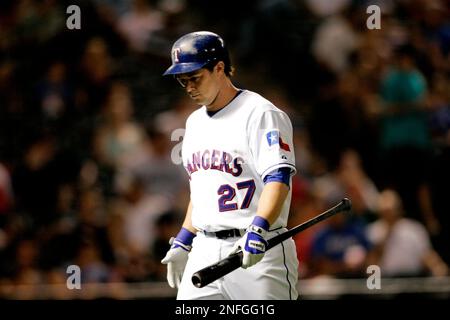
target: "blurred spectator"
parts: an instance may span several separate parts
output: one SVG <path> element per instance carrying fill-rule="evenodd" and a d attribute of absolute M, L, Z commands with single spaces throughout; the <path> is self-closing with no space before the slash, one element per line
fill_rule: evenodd
<path fill-rule="evenodd" d="M 82 271 L 81 274 L 81 283 L 102 283 L 109 282 L 115 280 L 121 280 L 119 279 L 114 279 L 113 270 L 104 263 L 101 258 L 101 252 L 94 242 L 86 241 L 81 244 L 78 248 L 78 251 L 74 260 L 73 259 L 74 264 L 78 265 Z"/>
<path fill-rule="evenodd" d="M 131 4 L 132 0 L 93 0 L 94 3 L 97 7 L 100 12 L 106 14 L 104 15 L 109 14 L 110 18 L 112 19 L 116 19 L 124 14 L 128 11 L 129 11 Z"/>
<path fill-rule="evenodd" d="M 77 103 L 82 107 L 89 108 L 86 110 L 80 110 L 88 115 L 96 113 L 100 108 L 109 88 L 111 79 L 115 70 L 115 62 L 110 52 L 108 45 L 104 39 L 100 37 L 94 36 L 86 44 L 78 65 L 78 73 L 76 81 L 78 88 L 78 99 L 82 101 Z"/>
<path fill-rule="evenodd" d="M 378 212 L 380 216 L 379 220 L 368 226 L 368 236 L 375 246 L 369 255 L 368 264 L 380 265 L 382 276 L 387 277 L 392 277 L 409 276 L 414 277 L 427 275 L 438 276 L 444 276 L 448 274 L 448 268 L 441 258 L 433 248 L 426 230 L 421 224 L 411 219 L 403 217 L 403 209 L 399 195 L 395 191 L 387 189 L 380 194 L 378 208 Z"/>
<path fill-rule="evenodd" d="M 43 135 L 34 138 L 25 151 L 23 161 L 15 169 L 12 176 L 13 190 L 17 200 L 17 208 L 26 218 L 31 227 L 37 229 L 49 224 L 54 221 L 56 214 L 56 202 L 58 185 L 61 177 L 56 165 L 56 142 L 54 137 L 47 135 Z M 45 188 L 41 187 L 45 184 Z"/>
<path fill-rule="evenodd" d="M 16 19 L 15 34 L 23 43 L 34 42 L 43 43 L 59 32 L 65 26 L 64 15 L 63 11 L 59 8 L 56 0 L 50 0 L 39 2 L 25 0 L 16 1 L 18 2 L 15 9 Z"/>
<path fill-rule="evenodd" d="M 364 226 L 355 219 L 352 219 L 344 214 L 339 214 L 329 219 L 327 224 L 317 232 L 313 239 L 311 251 L 311 263 L 310 268 L 313 275 L 326 275 L 343 278 L 352 277 L 364 277 L 366 256 L 371 247 L 370 243 L 364 232 Z"/>
<path fill-rule="evenodd" d="M 396 55 L 396 63 L 389 68 L 381 83 L 381 93 L 384 103 L 384 109 L 381 124 L 380 140 L 381 144 L 384 173 L 385 178 L 384 185 L 396 188 L 404 201 L 405 209 L 408 215 L 426 224 L 432 232 L 435 218 L 431 208 L 428 204 L 430 200 L 428 192 L 427 178 L 430 158 L 431 143 L 425 110 L 425 98 L 428 90 L 425 78 L 417 68 L 414 58 L 415 49 L 411 45 L 407 44 L 398 48 Z"/>
<path fill-rule="evenodd" d="M 140 180 L 144 191 L 147 195 L 159 195 L 163 196 L 169 201 L 174 202 L 179 199 L 180 193 L 188 188 L 188 180 L 186 172 L 184 168 L 181 164 L 175 164 L 172 158 L 175 145 L 170 142 L 170 137 L 156 128 L 148 126 L 146 131 L 146 135 L 141 152 L 140 156 L 135 156 L 134 163 L 131 167 L 125 168 L 117 173 L 116 180 L 116 187 L 119 192 L 125 188 L 129 181 Z"/>
<path fill-rule="evenodd" d="M 341 153 L 350 148 L 357 150 L 361 155 L 365 161 L 371 164 L 372 158 L 376 155 L 376 151 L 371 148 L 375 143 L 377 138 L 375 134 L 374 123 L 371 117 L 370 110 L 370 101 L 371 89 L 368 83 L 362 82 L 356 72 L 347 72 L 336 75 L 326 69 L 322 69 L 322 77 L 318 86 L 317 97 L 313 104 L 308 124 L 312 145 L 315 151 L 327 161 L 328 170 L 331 170 L 338 164 Z"/>
<path fill-rule="evenodd" d="M 119 17 L 118 25 L 118 29 L 126 39 L 131 49 L 140 52 L 144 52 L 149 45 L 153 32 L 161 30 L 164 26 L 164 14 L 156 8 L 155 5 L 157 1 L 143 0 L 132 0 L 131 10 Z"/>
<path fill-rule="evenodd" d="M 109 243 L 111 244 L 112 252 L 118 268 L 121 269 L 125 268 L 129 258 L 130 254 L 128 245 L 127 240 L 125 236 L 124 223 L 124 213 L 126 209 L 126 203 L 120 199 L 114 199 L 109 202 L 108 209 L 107 231 Z"/>
<path fill-rule="evenodd" d="M 362 167 L 361 160 L 357 152 L 353 150 L 348 150 L 341 154 L 340 162 L 336 172 L 338 180 L 339 180 L 346 195 L 352 202 L 352 212 L 365 220 L 371 220 L 377 208 L 377 201 L 379 193 L 377 188 L 374 183 L 365 172 Z"/>
<path fill-rule="evenodd" d="M 448 71 L 450 67 L 448 60 L 448 56 L 450 52 L 450 23 L 448 17 L 448 2 L 440 0 L 433 0 L 429 1 L 422 1 L 421 24 L 422 31 L 426 39 L 427 46 L 426 51 L 430 56 L 431 62 L 437 70 L 444 68 Z"/>
<path fill-rule="evenodd" d="M 309 8 L 311 12 L 318 16 L 323 17 L 331 16 L 332 15 L 337 14 L 346 8 L 351 4 L 351 0 L 337 0 L 332 2 L 324 0 L 307 0 L 306 3 Z"/>
<path fill-rule="evenodd" d="M 347 197 L 351 199 L 353 204 L 352 209 L 354 214 L 363 221 L 373 220 L 372 216 L 376 209 L 378 193 L 377 188 L 374 183 L 365 172 L 360 161 L 358 153 L 353 150 L 349 149 L 341 153 L 339 163 L 334 171 L 326 173 L 314 178 L 312 185 L 312 191 L 319 199 L 325 203 L 338 203 L 342 198 Z"/>
<path fill-rule="evenodd" d="M 335 73 L 340 73 L 346 71 L 349 66 L 351 53 L 355 51 L 358 46 L 359 39 L 359 35 L 357 31 L 358 21 L 354 18 L 359 18 L 355 11 L 348 8 L 343 14 L 339 14 L 327 17 L 317 29 L 312 45 L 312 51 L 314 56 L 318 62 L 323 64 Z"/>
<path fill-rule="evenodd" d="M 158 231 L 154 229 L 154 220 L 158 217 L 156 214 L 161 212 L 152 210 L 152 205 L 159 205 L 155 202 L 151 203 L 140 197 L 143 195 L 142 189 L 139 189 L 138 183 L 134 181 L 134 186 L 130 185 L 130 189 L 125 196 L 127 198 L 115 201 L 112 203 L 108 228 L 109 237 L 115 256 L 115 267 L 125 282 L 139 282 L 152 280 L 158 266 L 153 261 L 151 255 L 153 239 Z M 144 206 L 149 204 L 149 208 Z M 155 216 L 150 215 L 155 212 Z"/>
<path fill-rule="evenodd" d="M 74 247 L 72 235 L 74 233 L 79 221 L 78 213 L 76 209 L 76 194 L 73 186 L 69 184 L 59 186 L 56 210 L 56 216 L 52 224 L 48 225 L 43 232 L 39 235 L 40 249 L 40 254 L 39 261 L 40 267 L 46 270 L 50 270 L 53 268 L 60 268 L 68 261 L 73 258 L 74 251 Z"/>
<path fill-rule="evenodd" d="M 387 110 L 388 114 L 392 114 L 399 113 L 401 107 L 405 108 L 404 111 L 409 112 L 414 111 L 415 108 L 419 108 L 422 106 L 427 90 L 427 84 L 425 79 L 421 73 L 417 68 L 414 58 L 414 49 L 409 43 L 398 48 L 396 54 L 396 63 L 390 67 L 387 73 L 382 80 L 381 87 L 381 94 L 389 109 Z M 397 143 L 397 141 L 390 141 L 393 145 Z"/>
<path fill-rule="evenodd" d="M 155 115 L 154 122 L 155 130 L 160 132 L 170 137 L 171 137 L 175 130 L 184 129 L 186 121 L 188 117 L 198 106 L 193 103 L 192 100 L 188 99 L 185 95 L 179 96 L 177 94 L 176 100 L 172 104 L 169 110 L 166 110 Z"/>
<path fill-rule="evenodd" d="M 43 276 L 40 270 L 38 264 L 38 244 L 33 237 L 27 237 L 19 240 L 17 244 L 15 253 L 14 278 L 14 283 L 19 284 L 26 285 L 41 284 L 43 280 Z"/>
<path fill-rule="evenodd" d="M 95 251 L 95 256 L 104 264 L 108 266 L 114 265 L 116 261 L 109 237 L 108 231 L 106 225 L 107 220 L 105 204 L 101 190 L 93 189 L 82 190 L 77 198 L 73 209 L 77 211 L 65 215 L 61 215 L 60 219 L 46 229 L 46 233 L 40 234 L 39 240 L 41 244 L 40 261 L 41 268 L 49 271 L 55 268 L 62 268 L 73 262 L 77 255 L 83 255 L 87 252 L 90 257 L 93 253 L 92 250 Z"/>
<path fill-rule="evenodd" d="M 132 252 L 140 255 L 147 254 L 152 246 L 156 232 L 154 228 L 155 221 L 159 216 L 170 208 L 170 202 L 163 196 L 155 194 L 150 194 L 145 192 L 143 183 L 140 178 L 136 177 L 130 181 L 124 194 L 126 202 L 125 209 L 123 213 L 125 238 L 129 247 Z"/>
<path fill-rule="evenodd" d="M 132 166 L 136 154 L 140 152 L 143 147 L 144 130 L 140 124 L 133 119 L 134 106 L 129 88 L 124 84 L 116 82 L 111 87 L 106 100 L 103 111 L 103 117 L 95 132 L 94 153 L 100 164 L 111 168 L 114 170 L 119 170 Z"/>
<path fill-rule="evenodd" d="M 62 117 L 70 111 L 72 94 L 70 86 L 67 82 L 66 67 L 64 63 L 60 62 L 54 62 L 48 69 L 46 77 L 37 86 L 37 94 L 43 117 L 50 120 L 56 120 Z"/>

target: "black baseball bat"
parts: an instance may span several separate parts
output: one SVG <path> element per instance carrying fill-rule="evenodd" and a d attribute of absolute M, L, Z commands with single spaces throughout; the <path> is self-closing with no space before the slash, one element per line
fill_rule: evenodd
<path fill-rule="evenodd" d="M 222 277 L 238 268 L 242 265 L 242 259 L 243 255 L 242 251 L 239 251 L 213 264 L 202 269 L 192 275 L 192 282 L 196 288 L 201 288 Z M 304 230 L 316 224 L 321 221 L 341 212 L 347 212 L 351 210 L 351 202 L 348 198 L 344 198 L 343 200 L 333 207 L 303 223 L 291 229 L 268 240 L 268 244 L 266 248 L 266 251 L 277 245 L 283 241 Z"/>

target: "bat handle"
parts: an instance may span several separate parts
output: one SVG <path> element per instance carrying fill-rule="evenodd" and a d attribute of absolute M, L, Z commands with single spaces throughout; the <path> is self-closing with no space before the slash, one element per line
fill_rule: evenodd
<path fill-rule="evenodd" d="M 238 268 L 242 265 L 242 259 L 243 255 L 242 250 L 238 252 L 233 254 L 213 265 L 200 270 L 192 275 L 192 282 L 196 288 L 201 288 L 225 275 L 234 270 Z"/>

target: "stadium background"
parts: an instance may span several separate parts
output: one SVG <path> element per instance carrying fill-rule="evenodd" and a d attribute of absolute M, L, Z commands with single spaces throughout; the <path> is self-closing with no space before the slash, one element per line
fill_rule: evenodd
<path fill-rule="evenodd" d="M 300 262 L 299 289 L 304 297 L 337 299 L 346 295 L 362 297 L 375 293 L 366 287 L 368 257 L 372 249 L 367 232 L 371 224 L 380 219 L 377 199 L 382 189 L 391 188 L 400 194 L 404 207 L 404 216 L 419 222 L 426 232 L 422 245 L 427 248 L 428 241 L 444 262 L 450 263 L 448 183 L 450 179 L 450 27 L 448 2 L 433 0 L 245 1 L 127 0 L 58 1 L 54 0 L 0 1 L 0 297 L 16 299 L 51 298 L 61 299 L 110 297 L 145 299 L 173 299 L 175 292 L 165 284 L 165 267 L 158 263 L 167 250 L 168 240 L 179 228 L 188 196 L 187 179 L 182 167 L 173 163 L 171 156 L 181 141 L 179 135 L 170 140 L 174 130 L 183 128 L 185 119 L 196 106 L 189 101 L 173 79 L 160 76 L 170 63 L 170 45 L 182 34 L 198 30 L 214 31 L 226 39 L 236 71 L 234 79 L 237 86 L 259 92 L 289 114 L 294 123 L 297 166 L 299 170 L 293 181 L 293 195 L 290 225 L 294 226 L 322 211 L 345 196 L 353 200 L 354 208 L 351 219 L 324 223 L 296 237 Z M 387 299 L 408 293 L 448 299 L 450 290 L 448 271 L 440 265 L 415 272 L 398 270 L 382 280 L 390 289 L 382 292 Z M 344 226 L 346 233 L 337 241 L 341 255 L 330 257 L 323 245 L 323 227 Z M 67 268 L 70 264 L 81 267 L 82 290 L 66 289 Z M 77 4 L 81 10 L 81 30 L 66 28 L 67 6 Z M 366 25 L 368 5 L 381 7 L 381 29 L 369 30 Z"/>

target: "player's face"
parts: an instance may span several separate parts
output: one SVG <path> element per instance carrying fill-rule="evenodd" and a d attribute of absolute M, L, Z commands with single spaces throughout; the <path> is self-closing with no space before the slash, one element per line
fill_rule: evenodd
<path fill-rule="evenodd" d="M 190 73 L 180 75 L 176 77 L 181 86 L 185 89 L 190 98 L 194 100 L 197 104 L 202 105 L 209 106 L 213 104 L 218 94 L 220 88 L 219 75 L 215 67 L 212 72 L 204 68 L 197 71 Z"/>

